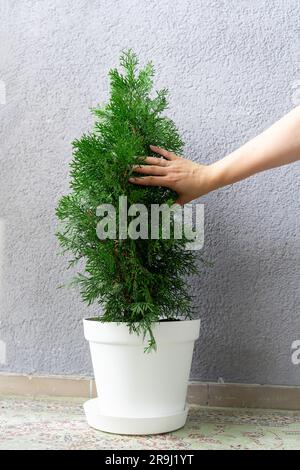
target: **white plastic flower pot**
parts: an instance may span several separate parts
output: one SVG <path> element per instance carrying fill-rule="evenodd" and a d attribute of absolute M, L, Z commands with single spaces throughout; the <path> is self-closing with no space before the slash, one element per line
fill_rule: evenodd
<path fill-rule="evenodd" d="M 150 434 L 168 432 L 184 426 L 187 416 L 186 396 L 195 339 L 199 338 L 200 320 L 163 321 L 154 325 L 153 329 L 158 349 L 149 353 L 144 352 L 148 339 L 130 332 L 126 325 L 114 323 L 104 323 L 90 319 L 84 319 L 84 330 L 85 338 L 89 341 L 98 397 L 88 401 L 84 405 L 87 420 L 90 426 L 103 431 L 121 434 Z"/>

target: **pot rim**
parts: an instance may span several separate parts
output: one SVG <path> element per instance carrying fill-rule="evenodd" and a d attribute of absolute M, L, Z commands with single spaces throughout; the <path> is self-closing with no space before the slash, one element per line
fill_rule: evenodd
<path fill-rule="evenodd" d="M 167 323 L 185 322 L 196 321 L 201 320 L 200 317 L 196 318 L 186 318 L 182 316 L 171 320 L 166 319 L 162 318 L 161 320 L 151 323 L 154 325 L 156 324 Z M 94 316 L 96 317 L 84 317 L 83 320 L 85 322 L 97 322 L 103 324 L 121 325 L 125 325 L 126 327 L 127 323 L 124 321 L 105 321 L 97 320 L 102 317 L 98 317 Z M 137 324 L 140 322 L 134 322 Z"/>
<path fill-rule="evenodd" d="M 84 319 L 83 322 L 85 338 L 89 341 L 98 343 L 115 344 L 129 344 L 143 345 L 147 344 L 149 337 L 148 332 L 144 338 L 142 334 L 138 334 L 134 331 L 130 332 L 130 329 L 125 322 L 103 322 L 90 319 Z M 195 341 L 199 336 L 199 332 L 201 323 L 200 319 L 187 319 L 179 321 L 174 321 L 154 322 L 152 329 L 157 344 L 168 342 L 178 342 Z"/>

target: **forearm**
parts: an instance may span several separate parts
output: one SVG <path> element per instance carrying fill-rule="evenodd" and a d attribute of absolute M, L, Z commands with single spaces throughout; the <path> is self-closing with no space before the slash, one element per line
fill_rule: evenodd
<path fill-rule="evenodd" d="M 141 177 L 131 177 L 129 181 L 135 184 L 167 187 L 178 193 L 177 203 L 185 204 L 216 189 L 236 182 L 262 171 L 293 162 L 300 159 L 300 106 L 293 110 L 262 133 L 242 146 L 237 150 L 220 160 L 210 165 L 199 164 L 178 156 L 167 150 L 151 145 L 151 151 L 165 158 L 146 157 L 144 165 L 134 165 L 134 173 L 140 173 Z"/>
<path fill-rule="evenodd" d="M 286 115 L 265 131 L 245 144 L 237 150 L 222 159 L 211 165 L 214 189 L 234 183 L 262 171 L 290 163 L 300 159 L 300 106 L 299 106 Z"/>

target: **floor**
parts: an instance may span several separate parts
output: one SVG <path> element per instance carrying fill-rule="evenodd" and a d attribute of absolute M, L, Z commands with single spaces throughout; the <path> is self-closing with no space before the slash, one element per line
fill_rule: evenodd
<path fill-rule="evenodd" d="M 0 450 L 33 449 L 70 449 L 93 449 L 126 450 L 141 449 L 157 450 L 212 449 L 273 449 L 300 449 L 300 412 L 275 411 L 271 410 L 254 410 L 219 408 L 208 408 L 197 406 L 192 406 L 189 413 L 189 417 L 185 427 L 173 433 L 141 437 L 135 436 L 124 436 L 105 433 L 89 428 L 85 421 L 82 406 L 83 400 L 66 398 L 42 398 L 37 399 L 17 397 L 0 397 Z"/>

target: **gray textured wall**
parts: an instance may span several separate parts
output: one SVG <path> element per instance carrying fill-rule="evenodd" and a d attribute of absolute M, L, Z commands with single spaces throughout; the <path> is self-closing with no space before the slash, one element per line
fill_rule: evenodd
<path fill-rule="evenodd" d="M 171 91 L 170 115 L 178 125 L 186 142 L 186 156 L 207 163 L 223 156 L 262 130 L 294 106 L 300 97 L 300 4 L 298 0 L 238 1 L 190 0 L 119 0 L 110 2 L 102 0 L 1 0 L 0 83 L 6 85 L 6 105 L 0 103 L 1 131 L 0 203 L 1 291 L 0 355 L 1 371 L 64 374 L 92 374 L 88 348 L 83 338 L 81 318 L 89 312 L 73 290 L 57 290 L 57 285 L 68 278 L 64 260 L 57 257 L 58 246 L 54 234 L 56 222 L 54 212 L 58 197 L 68 190 L 68 165 L 71 155 L 70 142 L 92 126 L 89 107 L 106 99 L 108 90 L 107 71 L 117 63 L 121 48 L 133 47 L 143 61 L 153 59 L 157 70 L 157 86 L 167 86 Z M 263 174 L 206 196 L 206 237 L 204 255 L 215 263 L 213 268 L 203 269 L 200 281 L 190 280 L 203 323 L 194 358 L 192 379 L 300 385 L 300 367 L 291 363 L 291 343 L 299 337 L 299 164 Z M 88 314 L 97 312 L 92 307 Z"/>

